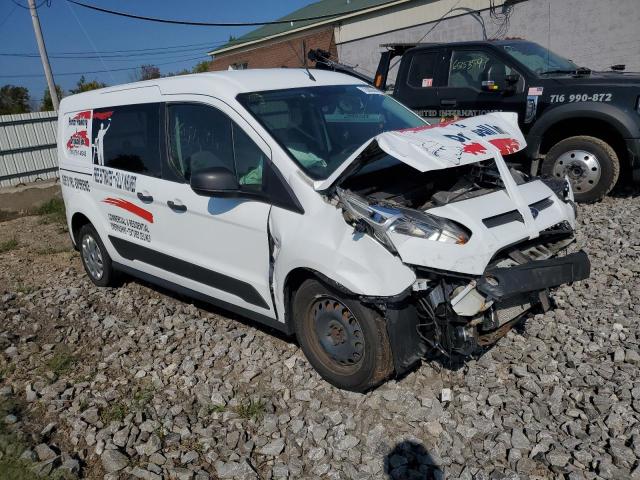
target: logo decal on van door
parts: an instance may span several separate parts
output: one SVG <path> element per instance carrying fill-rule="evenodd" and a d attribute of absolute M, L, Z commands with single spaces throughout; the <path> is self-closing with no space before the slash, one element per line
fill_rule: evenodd
<path fill-rule="evenodd" d="M 123 209 L 128 211 L 142 218 L 150 223 L 154 223 L 153 215 L 152 213 L 126 200 L 119 198 L 108 197 L 103 200 L 103 202 Z"/>

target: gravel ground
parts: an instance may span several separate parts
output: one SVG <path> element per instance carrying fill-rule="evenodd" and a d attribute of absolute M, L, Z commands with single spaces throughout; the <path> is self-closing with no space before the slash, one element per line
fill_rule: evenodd
<path fill-rule="evenodd" d="M 0 469 L 13 462 L 41 473 L 103 479 L 312 478 L 453 478 L 474 479 L 598 478 L 615 479 L 640 478 L 640 394 L 639 355 L 640 199 L 634 190 L 581 209 L 577 246 L 587 249 L 593 265 L 590 280 L 561 288 L 554 293 L 557 309 L 530 316 L 481 357 L 453 370 L 427 362 L 406 377 L 388 382 L 365 396 L 338 390 L 318 378 L 295 343 L 217 309 L 192 302 L 130 279 L 119 289 L 98 289 L 87 280 L 78 257 L 58 224 L 43 222 L 42 217 L 26 217 L 0 223 L 0 273 Z M 452 402 L 439 401 L 442 387 L 452 389 Z"/>

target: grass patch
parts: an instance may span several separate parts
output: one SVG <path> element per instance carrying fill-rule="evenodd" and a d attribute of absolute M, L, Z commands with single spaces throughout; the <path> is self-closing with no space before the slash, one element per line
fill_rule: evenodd
<path fill-rule="evenodd" d="M 66 247 L 49 247 L 35 251 L 37 255 L 52 255 L 56 254 L 70 251 L 70 248 Z"/>
<path fill-rule="evenodd" d="M 235 413 L 237 413 L 241 418 L 246 419 L 259 419 L 264 415 L 266 403 L 260 399 L 254 400 L 250 399 L 248 400 L 242 401 L 239 405 L 234 408 Z"/>
<path fill-rule="evenodd" d="M 212 404 L 207 407 L 207 410 L 208 414 L 217 413 L 223 413 L 226 409 L 226 405 Z"/>
<path fill-rule="evenodd" d="M 0 419 L 0 479 L 5 480 L 76 480 L 77 476 L 66 470 L 57 469 L 48 475 L 39 474 L 37 468 L 37 463 L 27 459 L 21 459 L 20 456 L 29 446 L 25 443 L 25 434 L 11 431 Z M 3 418 L 9 414 L 14 414 L 19 415 L 22 407 L 12 399 L 0 400 L 0 417 Z"/>
<path fill-rule="evenodd" d="M 0 253 L 3 253 L 8 252 L 14 250 L 18 248 L 19 244 L 15 237 L 4 242 L 0 243 Z"/>
<path fill-rule="evenodd" d="M 19 293 L 25 294 L 26 295 L 32 293 L 37 290 L 35 287 L 27 285 L 22 283 L 18 283 L 16 290 Z"/>
<path fill-rule="evenodd" d="M 101 411 L 100 418 L 104 425 L 108 425 L 114 421 L 122 421 L 128 415 L 128 410 L 125 404 L 118 402 Z"/>
<path fill-rule="evenodd" d="M 66 225 L 66 217 L 64 203 L 62 199 L 58 198 L 53 198 L 43 204 L 35 210 L 36 215 L 42 216 L 41 223 L 46 224 L 54 223 L 62 225 Z"/>
<path fill-rule="evenodd" d="M 134 393 L 133 399 L 132 406 L 135 411 L 139 411 L 144 409 L 147 404 L 151 401 L 154 395 L 154 389 L 150 386 L 146 386 Z"/>
<path fill-rule="evenodd" d="M 69 372 L 76 362 L 77 360 L 75 356 L 70 352 L 69 348 L 65 346 L 58 347 L 52 356 L 45 364 L 47 369 L 52 372 L 58 377 Z"/>
<path fill-rule="evenodd" d="M 3 366 L 0 366 L 0 380 L 3 380 L 7 378 L 16 371 L 16 367 L 15 363 L 9 363 Z"/>

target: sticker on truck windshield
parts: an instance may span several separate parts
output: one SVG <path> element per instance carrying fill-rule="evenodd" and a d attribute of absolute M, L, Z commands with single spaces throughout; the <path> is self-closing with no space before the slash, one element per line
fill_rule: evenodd
<path fill-rule="evenodd" d="M 584 102 L 588 101 L 597 102 L 612 102 L 612 93 L 597 93 L 593 94 L 581 93 L 583 94 L 577 93 L 579 94 L 571 94 L 567 95 L 563 94 L 554 94 L 550 96 L 550 103 L 577 102 Z"/>

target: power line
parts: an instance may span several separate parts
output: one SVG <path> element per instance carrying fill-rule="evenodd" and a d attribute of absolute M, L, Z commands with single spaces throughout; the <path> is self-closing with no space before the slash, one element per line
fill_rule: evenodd
<path fill-rule="evenodd" d="M 4 25 L 6 22 L 11 16 L 15 11 L 17 7 L 15 4 L 7 16 L 1 21 L 0 22 L 0 26 Z"/>
<path fill-rule="evenodd" d="M 100 73 L 115 72 L 120 71 L 135 70 L 141 67 L 125 67 L 123 68 L 119 68 L 108 70 L 100 70 L 81 72 L 70 72 L 56 73 L 56 76 L 71 76 L 88 75 Z M 33 78 L 42 77 L 42 74 L 16 74 L 8 75 L 0 74 L 0 78 Z M 182 60 L 155 64 L 154 66 L 161 66 L 184 62 L 201 59 L 207 55 L 200 55 L 202 56 L 194 57 Z"/>
<path fill-rule="evenodd" d="M 149 55 L 156 55 L 164 53 L 176 53 L 194 51 L 198 51 L 215 46 L 231 43 L 243 43 L 247 41 L 264 38 L 263 34 L 254 36 L 243 36 L 241 40 L 237 39 L 227 40 L 218 40 L 200 43 L 138 49 L 109 50 L 105 51 L 84 51 L 62 52 L 53 52 L 52 58 L 99 58 L 94 55 L 100 55 L 104 58 L 109 58 Z M 38 56 L 37 52 L 0 52 L 0 56 L 19 57 L 29 57 Z M 140 51 L 139 55 L 132 54 Z M 195 47 L 193 48 L 183 48 L 185 47 Z"/>
<path fill-rule="evenodd" d="M 348 11 L 310 17 L 281 20 L 258 22 L 202 22 L 186 21 L 167 19 L 137 15 L 119 11 L 111 10 L 87 4 L 73 0 L 66 0 L 69 2 L 82 7 L 96 11 L 113 15 L 134 19 L 160 23 L 181 25 L 219 27 L 240 26 L 251 26 L 274 25 L 309 21 L 314 20 L 320 20 L 348 14 L 356 13 L 362 11 L 369 10 L 371 6 L 361 8 Z M 377 5 L 378 8 L 389 3 L 393 3 L 397 0 L 390 0 L 390 1 Z"/>
<path fill-rule="evenodd" d="M 11 0 L 16 6 L 27 10 L 31 9 L 27 6 L 25 6 L 20 3 L 16 0 Z M 42 0 L 39 4 L 35 6 L 36 9 L 40 8 L 42 5 L 46 3 L 49 8 L 51 0 Z"/>
<path fill-rule="evenodd" d="M 202 48 L 190 48 L 188 49 L 179 49 L 167 51 L 148 52 L 136 54 L 125 54 L 101 55 L 98 53 L 92 54 L 88 53 L 85 55 L 67 55 L 57 54 L 49 55 L 50 58 L 61 59 L 117 59 L 124 58 L 122 59 L 164 55 L 191 52 L 202 51 Z M 37 53 L 8 53 L 0 52 L 0 57 L 31 58 L 39 57 Z"/>

